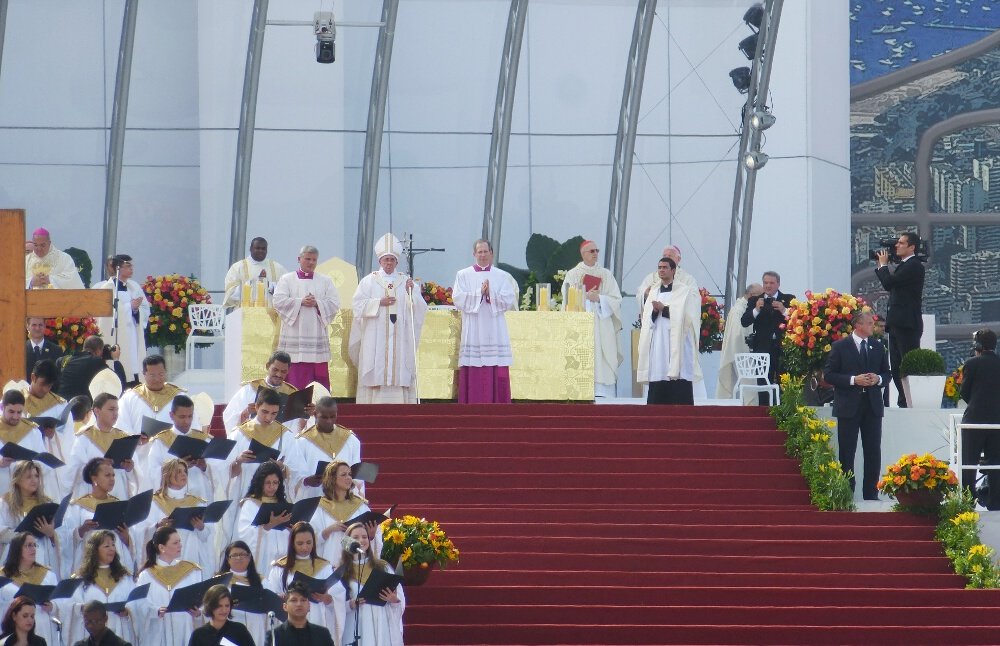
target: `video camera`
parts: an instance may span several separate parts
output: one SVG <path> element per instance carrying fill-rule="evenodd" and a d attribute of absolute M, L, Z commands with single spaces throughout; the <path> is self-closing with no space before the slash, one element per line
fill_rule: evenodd
<path fill-rule="evenodd" d="M 877 260 L 877 252 L 885 249 L 889 251 L 889 259 L 891 263 L 897 264 L 902 260 L 895 252 L 896 238 L 879 239 L 876 246 L 870 249 L 868 258 L 873 261 Z M 929 256 L 929 243 L 925 240 L 921 240 L 915 251 L 915 256 L 918 261 L 926 263 Z"/>

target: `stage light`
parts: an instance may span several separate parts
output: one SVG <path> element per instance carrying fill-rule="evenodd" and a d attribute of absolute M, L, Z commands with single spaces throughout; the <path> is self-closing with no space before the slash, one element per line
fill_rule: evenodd
<path fill-rule="evenodd" d="M 748 26 L 759 30 L 764 18 L 764 9 L 763 4 L 757 3 L 749 8 L 744 15 L 743 20 Z"/>
<path fill-rule="evenodd" d="M 747 169 L 752 170 L 758 170 L 766 165 L 769 158 L 767 155 L 759 151 L 748 152 L 744 159 L 744 164 Z"/>
<path fill-rule="evenodd" d="M 335 62 L 335 48 L 336 26 L 334 13 L 326 11 L 318 11 L 314 13 L 314 32 L 317 41 L 315 48 L 316 60 L 320 63 L 329 64 Z"/>
<path fill-rule="evenodd" d="M 756 33 L 740 41 L 738 48 L 748 60 L 753 60 L 756 55 L 758 37 Z"/>
<path fill-rule="evenodd" d="M 776 118 L 771 114 L 763 109 L 755 112 L 751 115 L 750 122 L 750 126 L 756 130 L 761 131 L 766 130 L 776 123 Z"/>
<path fill-rule="evenodd" d="M 749 67 L 740 67 L 732 70 L 729 74 L 734 85 L 740 93 L 747 93 L 749 89 L 751 81 L 751 71 Z"/>

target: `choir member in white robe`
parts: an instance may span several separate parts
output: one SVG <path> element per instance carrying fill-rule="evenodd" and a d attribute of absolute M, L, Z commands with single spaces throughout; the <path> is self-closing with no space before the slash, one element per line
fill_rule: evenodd
<path fill-rule="evenodd" d="M 262 387 L 271 389 L 282 395 L 289 395 L 298 390 L 285 380 L 290 368 L 291 358 L 286 352 L 276 351 L 269 357 L 265 367 L 266 371 L 266 377 L 244 383 L 237 391 L 225 408 L 222 415 L 225 429 L 227 433 L 231 431 L 256 415 L 254 407 L 258 392 Z"/>
<path fill-rule="evenodd" d="M 70 461 L 64 468 L 68 470 L 72 485 L 71 491 L 78 496 L 84 495 L 90 488 L 83 478 L 84 467 L 91 459 L 104 457 L 114 440 L 130 436 L 115 425 L 118 417 L 118 398 L 108 393 L 101 393 L 95 398 L 93 410 L 94 422 L 76 433 Z M 138 491 L 138 475 L 134 459 L 124 461 L 116 469 L 116 479 L 115 488 L 110 492 L 119 499 L 127 499 Z"/>
<path fill-rule="evenodd" d="M 263 580 L 258 570 L 249 546 L 243 541 L 237 540 L 228 544 L 222 551 L 222 562 L 217 575 L 232 573 L 231 588 L 242 586 L 258 588 L 263 587 Z M 232 610 L 232 620 L 244 624 L 257 644 L 263 646 L 265 642 L 265 636 L 268 629 L 268 616 L 264 613 L 251 613 L 235 607 Z"/>
<path fill-rule="evenodd" d="M 567 296 L 570 286 L 583 290 L 585 311 L 594 313 L 595 351 L 595 395 L 599 397 L 616 397 L 617 371 L 623 360 L 618 338 L 622 328 L 620 307 L 622 299 L 619 287 L 612 272 L 598 265 L 599 249 L 593 241 L 585 240 L 580 247 L 582 261 L 566 273 L 562 288 L 563 303 L 568 302 Z M 598 281 L 598 285 L 587 292 L 584 282 L 591 285 Z"/>
<path fill-rule="evenodd" d="M 167 373 L 163 356 L 153 354 L 142 359 L 142 383 L 124 392 L 121 397 L 118 426 L 130 434 L 141 434 L 143 417 L 148 417 L 165 422 L 171 422 L 170 413 L 170 404 L 178 394 L 188 394 L 185 389 L 167 381 Z M 196 412 L 191 425 L 196 429 L 202 429 L 204 424 Z M 143 456 L 148 448 L 141 444 L 138 455 Z"/>
<path fill-rule="evenodd" d="M 20 461 L 14 465 L 11 489 L 0 497 L 0 555 L 0 560 L 5 560 L 9 544 L 16 534 L 15 530 L 33 508 L 41 504 L 52 503 L 52 499 L 45 494 L 42 471 L 39 464 L 32 461 Z M 36 538 L 38 560 L 50 565 L 58 578 L 66 578 L 70 569 L 62 567 L 62 555 L 52 516 L 40 518 L 34 523 Z"/>
<path fill-rule="evenodd" d="M 56 585 L 58 581 L 55 572 L 37 560 L 37 540 L 31 533 L 22 533 L 15 536 L 10 545 L 10 549 L 4 562 L 0 575 L 10 580 L 0 588 L 0 616 L 4 615 L 21 586 L 28 583 L 38 585 Z M 57 604 L 48 603 L 36 606 L 36 622 L 35 629 L 36 635 L 45 639 L 47 644 L 59 644 L 59 637 L 51 618 L 60 618 L 60 609 Z"/>
<path fill-rule="evenodd" d="M 58 378 L 58 372 L 53 361 L 43 360 L 36 363 L 30 376 L 30 386 L 20 389 L 25 399 L 23 415 L 39 422 L 38 418 L 58 419 L 66 407 L 68 402 L 52 391 Z M 46 422 L 39 425 L 46 451 L 65 463 L 69 461 L 69 453 L 74 441 L 74 436 L 71 424 L 58 425 Z M 42 471 L 46 481 L 48 494 L 58 501 L 69 492 L 70 482 L 65 481 L 69 471 L 64 468 L 54 469 L 42 464 Z"/>
<path fill-rule="evenodd" d="M 0 446 L 9 443 L 16 444 L 26 449 L 40 453 L 45 452 L 45 448 L 42 434 L 36 424 L 23 417 L 25 402 L 24 395 L 18 390 L 8 390 L 2 396 L 2 415 L 0 415 Z M 0 492 L 4 492 L 9 490 L 13 473 L 14 460 L 3 456 L 0 460 Z"/>
<path fill-rule="evenodd" d="M 457 272 L 453 288 L 453 302 L 462 315 L 462 325 L 459 358 L 459 403 L 511 403 L 509 368 L 513 358 L 504 312 L 517 309 L 517 285 L 510 274 L 494 266 L 492 245 L 486 240 L 477 240 L 474 244 L 475 265 Z"/>
<path fill-rule="evenodd" d="M 146 355 L 145 332 L 148 322 L 151 308 L 141 285 L 132 278 L 134 270 L 132 258 L 124 253 L 112 257 L 112 267 L 117 273 L 117 279 L 113 277 L 107 280 L 94 285 L 92 289 L 105 289 L 114 291 L 117 307 L 112 317 L 101 317 L 96 320 L 102 337 L 108 345 L 116 345 L 121 349 L 120 359 L 129 382 L 137 381 L 142 361 Z"/>
<path fill-rule="evenodd" d="M 285 490 L 285 484 L 281 465 L 274 462 L 266 462 L 259 466 L 248 488 L 246 497 L 241 501 L 237 523 L 237 531 L 233 538 L 244 541 L 250 548 L 256 562 L 270 564 L 282 556 L 287 548 L 289 532 L 286 525 L 291 518 L 290 513 L 277 514 L 271 513 L 268 521 L 259 525 L 252 524 L 263 503 L 288 502 Z"/>
<path fill-rule="evenodd" d="M 63 565 L 74 572 L 83 561 L 86 541 L 98 526 L 92 519 L 98 505 L 107 502 L 113 502 L 120 499 L 110 494 L 116 481 L 115 471 L 107 462 L 100 458 L 93 458 L 84 468 L 83 480 L 91 485 L 91 492 L 74 500 L 68 505 L 62 524 L 57 530 Z M 134 547 L 138 553 L 138 547 L 132 539 L 132 533 L 127 529 L 118 528 L 114 533 L 116 541 L 116 550 L 126 568 L 133 570 L 137 561 L 133 553 Z"/>
<path fill-rule="evenodd" d="M 146 545 L 146 561 L 136 580 L 136 587 L 150 583 L 148 597 L 135 604 L 137 633 L 142 635 L 142 646 L 184 646 L 194 628 L 203 623 L 201 613 L 198 608 L 177 612 L 165 612 L 174 590 L 201 582 L 202 574 L 199 565 L 180 559 L 182 544 L 180 536 L 176 530 L 164 526 L 155 532 L 153 537 Z"/>
<path fill-rule="evenodd" d="M 315 579 L 326 579 L 333 574 L 334 567 L 331 562 L 319 556 L 316 549 L 316 538 L 314 529 L 308 522 L 299 522 L 292 526 L 288 545 L 285 555 L 273 562 L 265 583 L 266 587 L 283 598 L 287 595 L 288 586 L 297 572 Z M 312 593 L 308 622 L 328 627 L 332 635 L 342 631 L 346 610 L 346 598 L 345 589 L 338 581 L 324 593 Z"/>
<path fill-rule="evenodd" d="M 37 228 L 32 235 L 35 250 L 25 255 L 26 288 L 31 289 L 49 288 L 62 289 L 85 289 L 77 268 L 76 263 L 70 255 L 52 247 L 50 235 L 45 228 Z"/>
<path fill-rule="evenodd" d="M 170 451 L 176 438 L 182 435 L 209 442 L 212 438 L 208 433 L 191 428 L 194 415 L 194 402 L 184 394 L 175 396 L 170 406 L 170 418 L 174 426 L 159 433 L 150 439 L 146 456 L 140 463 L 138 490 L 157 489 L 161 484 L 161 472 L 163 465 L 173 457 L 185 458 L 189 468 L 186 491 L 208 502 L 215 501 L 218 489 L 228 483 L 227 464 L 220 460 L 192 459 L 188 456 L 174 456 Z"/>
<path fill-rule="evenodd" d="M 314 381 L 330 389 L 328 365 L 331 355 L 328 328 L 340 307 L 339 295 L 333 281 L 327 276 L 314 273 L 318 260 L 318 249 L 307 245 L 302 248 L 298 256 L 299 270 L 285 274 L 279 280 L 274 293 L 273 305 L 281 320 L 281 327 L 277 349 L 289 353 L 292 362 L 287 380 L 299 390 Z"/>
<path fill-rule="evenodd" d="M 393 573 L 392 567 L 387 563 L 375 557 L 372 547 L 369 543 L 367 530 L 361 525 L 356 523 L 348 527 L 348 536 L 358 541 L 362 550 L 360 557 L 354 558 L 352 554 L 346 553 L 342 557 L 345 562 L 351 562 L 343 579 L 349 599 L 342 642 L 346 644 L 353 641 L 356 613 L 360 637 L 360 646 L 403 646 L 403 626 L 402 619 L 406 603 L 402 585 L 398 585 L 395 590 L 383 590 L 379 597 L 386 602 L 384 606 L 363 603 L 357 604 L 355 600 L 374 568 Z"/>
<path fill-rule="evenodd" d="M 741 318 L 747 307 L 748 299 L 763 293 L 763 287 L 758 283 L 754 283 L 748 286 L 743 296 L 736 300 L 726 317 L 721 353 L 716 394 L 716 399 L 732 399 L 737 380 L 735 365 L 735 356 L 740 353 L 751 352 L 744 339 L 752 330 L 752 326 L 742 327 Z"/>
<path fill-rule="evenodd" d="M 412 279 L 396 269 L 402 253 L 402 244 L 391 234 L 385 234 L 375 246 L 375 253 L 380 269 L 362 278 L 354 295 L 352 305 L 354 318 L 349 341 L 349 357 L 358 370 L 356 403 L 418 403 L 416 378 L 417 350 L 427 305 Z"/>
<path fill-rule="evenodd" d="M 151 539 L 156 529 L 164 525 L 174 526 L 167 518 L 176 508 L 205 507 L 206 500 L 196 495 L 192 494 L 188 486 L 188 466 L 183 460 L 173 458 L 165 462 L 160 469 L 161 477 L 160 482 L 154 494 L 148 517 L 134 529 L 134 533 L 142 544 Z M 201 517 L 194 517 L 191 522 L 193 529 L 177 528 L 182 540 L 181 558 L 196 563 L 204 564 L 213 562 L 217 556 L 215 537 L 216 524 L 206 524 Z"/>
<path fill-rule="evenodd" d="M 342 543 L 349 521 L 370 511 L 367 501 L 356 493 L 353 489 L 350 466 L 345 462 L 338 460 L 328 465 L 323 476 L 323 496 L 309 523 L 317 530 L 318 553 L 331 562 L 334 568 L 339 567 L 342 554 Z M 374 536 L 375 552 L 381 552 L 381 528 L 373 524 L 367 527 L 370 535 Z"/>
<path fill-rule="evenodd" d="M 129 570 L 125 568 L 118 553 L 114 533 L 106 530 L 99 530 L 92 533 L 87 540 L 81 565 L 73 576 L 83 580 L 83 584 L 77 588 L 68 604 L 69 611 L 65 619 L 66 643 L 73 644 L 88 637 L 83 620 L 82 611 L 87 602 L 96 601 L 106 604 L 125 602 L 134 587 L 134 580 Z M 138 643 L 130 610 L 119 612 L 108 612 L 107 628 L 124 640 L 134 644 Z M 136 602 L 128 605 L 132 608 Z"/>
<path fill-rule="evenodd" d="M 332 463 L 335 459 L 351 465 L 361 463 L 361 444 L 359 439 L 351 430 L 336 423 L 337 417 L 336 400 L 331 397 L 323 397 L 316 403 L 316 424 L 305 431 L 297 435 L 286 462 L 291 470 L 290 495 L 295 501 L 324 495 L 323 484 L 323 474 L 316 475 L 318 466 L 322 462 Z M 363 482 L 353 481 L 359 491 L 363 491 Z"/>
<path fill-rule="evenodd" d="M 257 416 L 234 429 L 228 434 L 228 438 L 236 442 L 227 464 L 229 479 L 225 498 L 237 501 L 245 496 L 254 475 L 260 465 L 260 459 L 249 450 L 252 439 L 279 452 L 279 459 L 285 478 L 296 475 L 285 465 L 288 455 L 295 451 L 295 436 L 282 424 L 276 421 L 281 399 L 273 391 L 262 391 L 257 406 Z M 232 518 L 227 513 L 228 523 L 226 527 L 231 527 Z M 230 512 L 236 514 L 231 507 Z"/>
<path fill-rule="evenodd" d="M 663 257 L 657 266 L 661 283 L 653 288 L 642 311 L 637 374 L 637 382 L 650 384 L 646 403 L 657 404 L 694 404 L 692 385 L 696 375 L 694 358 L 697 352 L 698 340 L 691 322 L 692 313 L 691 300 L 700 305 L 700 296 L 686 286 L 675 283 L 673 279 L 675 264 L 671 259 Z"/>
<path fill-rule="evenodd" d="M 250 256 L 233 264 L 229 269 L 225 277 L 225 292 L 224 305 L 228 308 L 235 308 L 243 305 L 244 285 L 249 288 L 250 298 L 256 302 L 259 283 L 264 294 L 266 307 L 271 305 L 273 293 L 277 282 L 287 271 L 280 263 L 267 258 L 268 248 L 268 241 L 261 237 L 254 237 L 250 243 Z"/>

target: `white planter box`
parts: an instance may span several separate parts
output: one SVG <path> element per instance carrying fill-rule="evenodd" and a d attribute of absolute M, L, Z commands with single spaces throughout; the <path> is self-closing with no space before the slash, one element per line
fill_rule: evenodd
<path fill-rule="evenodd" d="M 922 376 L 911 376 L 902 378 L 903 387 L 908 407 L 913 408 L 925 408 L 940 409 L 942 402 L 946 379 L 946 375 Z"/>

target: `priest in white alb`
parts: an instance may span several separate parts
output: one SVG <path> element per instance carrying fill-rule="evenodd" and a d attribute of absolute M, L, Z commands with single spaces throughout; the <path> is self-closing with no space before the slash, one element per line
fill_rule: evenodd
<path fill-rule="evenodd" d="M 617 371 L 623 360 L 618 341 L 618 335 L 622 329 L 621 314 L 621 295 L 619 287 L 611 271 L 598 265 L 599 249 L 593 241 L 585 240 L 580 247 L 582 261 L 566 273 L 562 288 L 563 304 L 568 302 L 568 291 L 571 286 L 583 290 L 585 311 L 594 313 L 595 353 L 595 397 L 612 397 L 616 396 Z"/>
<path fill-rule="evenodd" d="M 453 288 L 453 302 L 462 315 L 462 325 L 459 355 L 459 403 L 511 403 L 509 367 L 512 363 L 512 351 L 504 312 L 517 309 L 517 287 L 511 275 L 493 265 L 493 250 L 490 242 L 480 239 L 474 243 L 475 265 L 458 271 Z"/>
<path fill-rule="evenodd" d="M 658 282 L 651 290 L 641 313 L 641 327 L 637 368 L 637 382 L 649 384 L 647 404 L 693 404 L 693 382 L 701 376 L 696 371 L 697 365 L 695 359 L 698 347 L 698 339 L 691 321 L 692 313 L 700 311 L 700 298 L 699 293 L 674 280 L 676 265 L 669 257 L 663 257 L 658 264 Z"/>
<path fill-rule="evenodd" d="M 230 309 L 244 305 L 244 294 L 252 301 L 256 302 L 258 293 L 263 293 L 265 305 L 271 306 L 273 294 L 277 281 L 288 272 L 280 263 L 268 258 L 268 241 L 262 237 L 255 237 L 250 243 L 250 256 L 233 264 L 228 271 L 225 278 L 225 294 L 224 305 Z"/>
<path fill-rule="evenodd" d="M 132 279 L 134 269 L 132 257 L 124 253 L 111 257 L 111 268 L 114 273 L 110 279 L 93 285 L 93 289 L 103 289 L 112 290 L 117 295 L 112 297 L 116 309 L 111 317 L 101 317 L 96 320 L 105 344 L 118 346 L 121 350 L 120 359 L 129 382 L 138 382 L 143 360 L 147 354 L 145 339 L 145 333 L 151 310 L 150 304 L 142 287 L 138 282 Z"/>
<path fill-rule="evenodd" d="M 50 233 L 45 228 L 38 228 L 32 233 L 33 251 L 25 256 L 26 289 L 35 289 L 53 288 L 60 289 L 83 289 L 84 285 L 77 269 L 75 261 L 70 255 L 60 250 L 52 248 Z"/>
<path fill-rule="evenodd" d="M 314 273 L 318 262 L 318 248 L 307 245 L 302 247 L 298 256 L 299 270 L 287 273 L 280 278 L 274 292 L 273 305 L 281 320 L 281 328 L 277 349 L 288 353 L 292 361 L 288 374 L 287 381 L 300 390 L 314 381 L 329 389 L 329 363 L 331 356 L 329 327 L 340 307 L 339 295 L 333 281 L 325 275 Z"/>
<path fill-rule="evenodd" d="M 354 319 L 350 334 L 349 355 L 358 370 L 356 403 L 382 403 L 387 404 L 418 403 L 416 377 L 416 354 L 427 305 L 411 278 L 402 272 L 396 271 L 402 252 L 402 244 L 392 233 L 386 233 L 375 246 L 375 253 L 380 269 L 362 278 L 354 295 L 352 303 Z"/>

